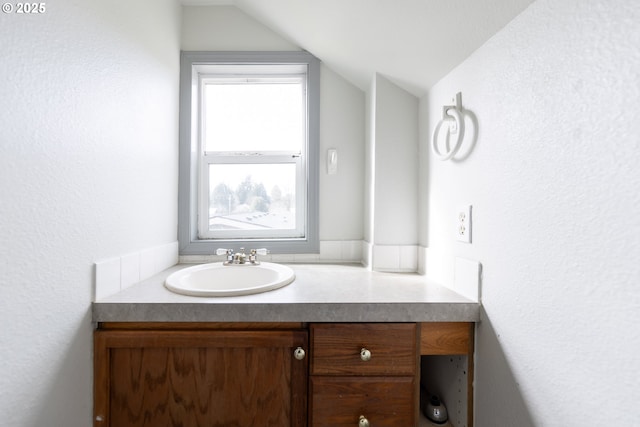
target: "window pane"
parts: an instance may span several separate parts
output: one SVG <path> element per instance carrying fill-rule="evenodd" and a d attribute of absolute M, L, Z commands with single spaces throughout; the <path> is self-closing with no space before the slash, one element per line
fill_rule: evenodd
<path fill-rule="evenodd" d="M 272 229 L 291 230 L 296 228 L 295 185 L 296 165 L 291 163 L 285 164 L 209 164 L 209 187 L 210 191 L 209 204 L 209 230 L 267 230 Z"/>
<path fill-rule="evenodd" d="M 300 151 L 305 134 L 304 105 L 302 83 L 259 82 L 261 83 L 209 83 L 205 84 L 204 101 L 205 121 L 204 133 L 205 151 Z"/>

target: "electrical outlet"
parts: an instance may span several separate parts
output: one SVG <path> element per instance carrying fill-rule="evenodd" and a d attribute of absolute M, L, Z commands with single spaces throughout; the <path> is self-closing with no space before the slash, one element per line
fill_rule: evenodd
<path fill-rule="evenodd" d="M 456 211 L 457 216 L 456 227 L 456 237 L 458 241 L 467 243 L 471 243 L 472 221 L 472 205 L 468 205 L 460 208 Z"/>

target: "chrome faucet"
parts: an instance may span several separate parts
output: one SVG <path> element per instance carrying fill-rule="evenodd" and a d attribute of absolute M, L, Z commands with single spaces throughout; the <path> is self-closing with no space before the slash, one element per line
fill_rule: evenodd
<path fill-rule="evenodd" d="M 245 248 L 241 248 L 238 250 L 240 251 L 235 253 L 233 263 L 236 264 L 245 264 L 246 260 Z"/>
<path fill-rule="evenodd" d="M 256 265 L 260 264 L 256 257 L 259 255 L 266 255 L 270 252 L 266 248 L 256 249 L 251 249 L 249 255 L 246 254 L 244 248 L 240 248 L 238 252 L 234 252 L 234 250 L 230 249 L 218 248 L 216 251 L 216 255 L 226 255 L 226 260 L 223 265 L 242 265 L 247 264 Z"/>

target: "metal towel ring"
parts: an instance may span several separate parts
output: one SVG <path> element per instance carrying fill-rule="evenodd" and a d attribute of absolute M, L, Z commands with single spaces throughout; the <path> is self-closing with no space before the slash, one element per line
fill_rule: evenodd
<path fill-rule="evenodd" d="M 440 160 L 445 161 L 450 159 L 459 151 L 464 135 L 464 118 L 461 111 L 461 93 L 456 94 L 456 105 L 443 106 L 443 117 L 437 124 L 434 130 L 432 138 L 432 150 L 435 156 Z M 442 126 L 445 122 L 449 122 L 455 119 L 457 131 L 457 138 L 455 142 L 448 152 L 444 153 L 441 152 L 438 146 L 438 137 Z M 446 148 L 449 146 L 451 133 L 451 128 L 447 125 L 445 144 Z"/>

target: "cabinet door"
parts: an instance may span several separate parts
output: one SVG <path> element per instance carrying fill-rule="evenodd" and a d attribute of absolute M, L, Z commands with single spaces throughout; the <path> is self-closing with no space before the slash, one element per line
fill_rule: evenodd
<path fill-rule="evenodd" d="M 94 426 L 110 426 L 114 427 L 145 426 L 203 427 L 210 426 L 304 426 L 306 422 L 307 390 L 307 359 L 298 360 L 292 355 L 297 347 L 307 348 L 307 331 L 96 331 L 94 336 L 95 352 L 95 389 Z"/>

